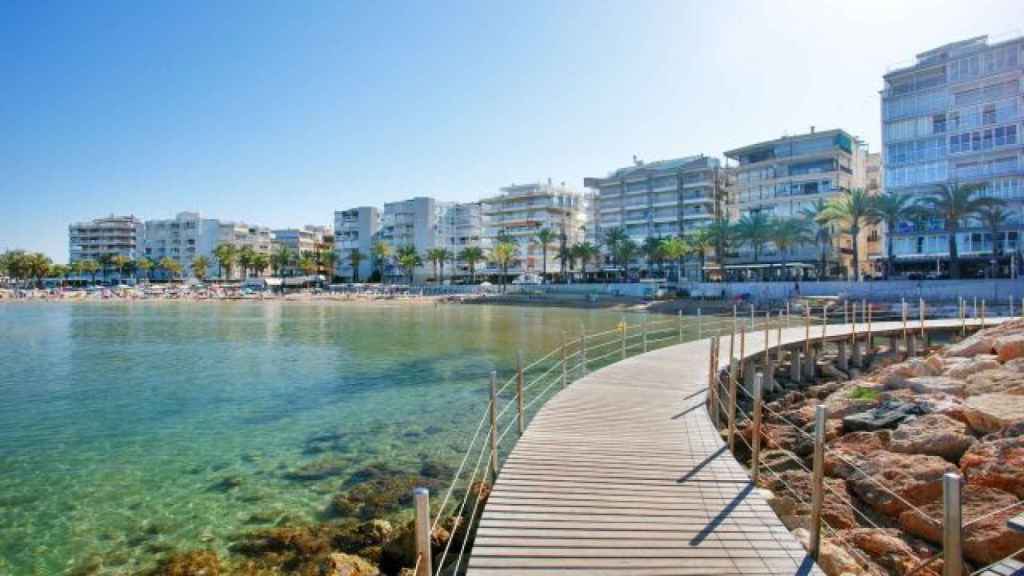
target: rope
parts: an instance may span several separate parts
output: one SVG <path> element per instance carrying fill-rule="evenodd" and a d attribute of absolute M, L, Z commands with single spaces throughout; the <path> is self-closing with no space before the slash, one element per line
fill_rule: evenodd
<path fill-rule="evenodd" d="M 444 509 L 467 462 L 472 448 L 482 429 L 484 423 L 487 419 L 488 414 L 485 412 L 478 425 L 472 439 L 467 447 L 467 449 L 448 489 L 438 509 L 438 512 L 432 525 L 431 531 L 436 530 Z"/>
<path fill-rule="evenodd" d="M 934 520 L 926 514 L 918 507 L 912 504 L 902 497 L 885 486 L 879 481 L 848 460 L 837 453 L 833 451 L 833 456 L 842 461 L 887 493 L 891 495 L 910 509 L 916 512 L 926 519 Z"/>
<path fill-rule="evenodd" d="M 543 389 L 535 398 L 525 405 L 523 409 L 524 413 L 526 412 L 550 390 L 554 385 L 559 383 L 561 379 L 560 373 L 556 378 Z"/>
<path fill-rule="evenodd" d="M 472 492 L 471 488 L 476 479 L 487 443 L 483 443 L 480 450 L 476 464 L 475 463 L 473 474 L 467 487 L 466 493 L 463 498 L 456 516 L 461 518 L 468 500 L 469 496 Z M 450 537 L 443 552 L 436 571 L 434 575 L 439 575 L 443 566 L 452 542 L 454 538 Z M 454 537 L 454 529 L 452 535 Z"/>
<path fill-rule="evenodd" d="M 592 363 L 597 362 L 606 358 L 613 355 L 621 355 L 621 351 L 616 349 L 611 352 L 605 354 L 601 356 L 594 358 L 588 358 L 586 362 L 588 365 Z"/>
<path fill-rule="evenodd" d="M 798 432 L 814 441 L 814 436 L 784 417 L 780 414 L 769 408 L 764 402 L 762 405 L 762 409 L 787 425 L 793 428 Z"/>
<path fill-rule="evenodd" d="M 469 539 L 468 537 L 471 532 L 473 524 L 478 516 L 477 513 L 481 500 L 478 494 L 475 502 L 471 516 L 466 528 L 466 537 L 464 537 L 461 545 L 459 555 L 454 569 L 452 573 L 457 575 L 463 558 L 465 553 L 466 545 Z M 439 576 L 440 572 L 440 566 L 439 569 L 435 576 Z M 451 538 L 449 540 L 450 543 Z"/>
<path fill-rule="evenodd" d="M 972 572 L 970 576 L 976 576 L 981 574 L 991 569 L 995 566 L 1007 560 L 1013 559 L 1022 553 L 1024 553 L 1024 546 L 1015 552 L 1006 557 L 1001 560 L 992 563 L 974 572 Z"/>
<path fill-rule="evenodd" d="M 549 375 L 554 370 L 561 367 L 561 362 L 559 362 L 554 364 L 544 372 L 528 384 L 524 386 L 524 392 L 532 387 L 537 383 Z"/>
<path fill-rule="evenodd" d="M 989 512 L 972 520 L 961 526 L 963 530 L 975 524 L 1013 509 L 1024 505 L 1024 501 L 1018 501 L 1013 504 L 994 511 Z"/>

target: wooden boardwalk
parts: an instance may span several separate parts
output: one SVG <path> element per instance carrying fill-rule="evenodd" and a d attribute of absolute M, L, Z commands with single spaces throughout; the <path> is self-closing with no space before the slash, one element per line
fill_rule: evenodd
<path fill-rule="evenodd" d="M 756 490 L 711 423 L 705 407 L 710 352 L 708 339 L 665 348 L 621 361 L 582 378 L 557 394 L 540 410 L 504 464 L 482 516 L 469 565 L 470 576 L 536 575 L 560 572 L 594 575 L 740 575 L 822 574 Z M 763 332 L 747 334 L 747 355 L 764 350 Z M 803 341 L 804 327 L 784 329 L 784 344 Z M 850 333 L 851 325 L 829 325 L 829 337 Z M 900 323 L 874 323 L 874 331 L 901 329 Z M 929 321 L 929 326 L 959 326 L 959 321 Z M 727 363 L 728 341 L 723 341 L 720 363 Z M 821 336 L 821 325 L 812 328 L 812 338 Z M 776 330 L 771 330 L 770 345 L 776 346 Z"/>

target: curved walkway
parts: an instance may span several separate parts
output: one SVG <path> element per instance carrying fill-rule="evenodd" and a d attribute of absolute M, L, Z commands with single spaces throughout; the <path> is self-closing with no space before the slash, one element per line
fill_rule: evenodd
<path fill-rule="evenodd" d="M 537 575 L 564 572 L 593 575 L 646 575 L 749 574 L 772 575 L 822 574 L 756 490 L 711 423 L 705 407 L 710 348 L 709 338 L 665 348 L 618 362 L 582 378 L 557 394 L 541 409 L 504 464 L 481 519 L 469 565 L 470 576 Z M 764 331 L 747 334 L 747 356 L 764 351 Z M 804 341 L 804 326 L 782 330 L 784 346 Z M 902 331 L 901 322 L 875 322 L 873 333 Z M 849 336 L 853 325 L 829 325 L 827 337 Z M 936 328 L 959 327 L 960 320 L 932 320 L 926 326 Z M 724 368 L 728 360 L 728 337 L 723 339 L 720 362 Z M 821 337 L 821 325 L 811 328 L 812 340 Z M 776 347 L 777 330 L 769 334 L 769 346 Z M 985 325 L 998 323 L 1002 319 L 989 319 Z M 868 326 L 857 324 L 858 335 Z"/>

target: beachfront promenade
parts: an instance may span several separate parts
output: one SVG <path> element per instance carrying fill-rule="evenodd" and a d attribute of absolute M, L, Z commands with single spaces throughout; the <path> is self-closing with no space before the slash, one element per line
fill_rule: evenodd
<path fill-rule="evenodd" d="M 469 566 L 470 576 L 536 575 L 562 571 L 583 574 L 626 574 L 639 575 L 754 574 L 765 575 L 822 574 L 800 544 L 787 530 L 751 482 L 747 472 L 735 459 L 711 422 L 705 405 L 710 363 L 709 338 L 672 346 L 626 359 L 581 378 L 553 397 L 538 413 L 505 462 L 482 515 Z M 826 339 L 848 338 L 854 331 L 863 336 L 868 324 L 828 325 Z M 747 357 L 764 355 L 764 330 L 746 334 Z M 805 326 L 782 329 L 782 346 L 800 345 L 805 339 Z M 902 335 L 902 322 L 875 322 L 871 329 L 874 335 Z M 961 328 L 961 319 L 927 320 L 928 330 Z M 728 365 L 728 336 L 722 339 L 719 369 Z M 779 333 L 773 328 L 768 335 L 770 348 L 779 345 Z M 813 326 L 810 339 L 820 342 L 822 326 Z M 980 325 L 977 319 L 967 319 L 967 327 Z M 919 333 L 921 324 L 913 321 L 910 328 Z M 986 325 L 998 324 L 1003 319 L 988 319 Z"/>

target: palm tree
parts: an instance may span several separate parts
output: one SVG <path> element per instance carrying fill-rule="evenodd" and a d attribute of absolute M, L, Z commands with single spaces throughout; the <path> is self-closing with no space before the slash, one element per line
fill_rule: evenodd
<path fill-rule="evenodd" d="M 824 278 L 827 272 L 829 251 L 832 247 L 832 237 L 831 225 L 825 215 L 828 204 L 824 199 L 819 198 L 807 206 L 801 209 L 799 215 L 808 221 L 816 224 L 815 241 L 821 248 L 820 255 L 820 260 L 817 275 L 819 279 Z"/>
<path fill-rule="evenodd" d="M 176 278 L 179 273 L 180 274 L 182 269 L 180 263 L 175 259 L 168 257 L 163 257 L 158 263 L 157 267 L 164 270 L 168 273 L 169 279 L 172 283 Z"/>
<path fill-rule="evenodd" d="M 131 263 L 131 259 L 126 256 L 118 254 L 111 258 L 111 263 L 118 271 L 118 278 L 119 282 L 123 282 L 124 272 L 126 267 Z"/>
<path fill-rule="evenodd" d="M 500 239 L 491 250 L 491 259 L 499 268 L 501 272 L 501 280 L 502 292 L 505 292 L 509 266 L 515 261 L 518 250 L 517 244 L 506 239 Z"/>
<path fill-rule="evenodd" d="M 150 280 L 150 272 L 154 265 L 153 261 L 148 258 L 144 256 L 137 260 L 135 264 L 136 272 L 136 277 L 140 270 L 147 281 Z"/>
<path fill-rule="evenodd" d="M 320 251 L 318 255 L 318 261 L 320 266 L 323 270 L 329 282 L 333 282 L 335 274 L 336 265 L 338 260 L 338 253 L 332 248 L 327 248 Z"/>
<path fill-rule="evenodd" d="M 105 253 L 100 255 L 97 260 L 101 270 L 104 278 L 104 282 L 108 282 L 108 274 L 109 270 L 113 265 L 113 261 L 114 255 L 109 253 Z"/>
<path fill-rule="evenodd" d="M 433 269 L 433 275 L 437 284 L 443 284 L 444 278 L 444 263 L 450 256 L 448 251 L 443 248 L 432 248 L 427 251 L 426 255 L 427 259 L 431 261 Z M 440 266 L 440 276 L 437 274 Z"/>
<path fill-rule="evenodd" d="M 720 277 L 724 280 L 726 275 L 725 270 L 727 256 L 738 240 L 736 226 L 726 217 L 718 217 L 709 225 L 703 230 L 707 230 L 708 239 L 714 247 L 715 253 L 720 269 Z"/>
<path fill-rule="evenodd" d="M 622 228 L 618 227 L 614 227 L 606 231 L 604 239 L 604 243 L 615 264 L 621 268 L 623 277 L 625 277 L 627 264 L 625 265 L 618 259 L 619 247 L 623 242 L 630 241 L 628 236 Z"/>
<path fill-rule="evenodd" d="M 627 236 L 623 239 L 617 242 L 614 251 L 616 259 L 622 264 L 623 270 L 623 277 L 624 281 L 628 281 L 629 277 L 629 270 L 630 264 L 635 255 L 639 252 L 640 248 L 636 242 Z"/>
<path fill-rule="evenodd" d="M 649 276 L 653 276 L 654 269 L 655 264 L 658 268 L 659 275 L 662 271 L 662 261 L 664 257 L 662 253 L 662 239 L 658 237 L 647 236 L 639 249 L 644 255 L 647 262 L 647 268 Z"/>
<path fill-rule="evenodd" d="M 691 251 L 698 256 L 699 268 L 699 278 L 703 283 L 705 275 L 704 270 L 707 251 L 714 247 L 714 238 L 711 231 L 708 227 L 698 229 L 685 237 L 686 241 L 690 245 Z"/>
<path fill-rule="evenodd" d="M 475 246 L 470 246 L 465 248 L 459 253 L 458 258 L 468 265 L 471 276 L 471 282 L 475 284 L 475 268 L 477 263 L 482 261 L 486 258 L 482 248 Z"/>
<path fill-rule="evenodd" d="M 35 279 L 37 287 L 42 288 L 43 284 L 43 279 L 49 276 L 52 263 L 51 259 L 40 253 L 33 253 L 26 256 L 26 266 L 28 274 L 31 278 Z"/>
<path fill-rule="evenodd" d="M 206 256 L 200 255 L 192 260 L 191 266 L 193 274 L 199 281 L 205 281 L 208 271 L 210 262 Z"/>
<path fill-rule="evenodd" d="M 358 283 L 359 279 L 359 267 L 365 256 L 358 248 L 352 248 L 349 253 L 348 258 L 351 267 L 353 276 L 352 283 Z"/>
<path fill-rule="evenodd" d="M 391 246 L 384 241 L 375 241 L 371 250 L 377 266 L 379 273 L 380 282 L 384 283 L 384 275 L 385 263 L 392 253 Z"/>
<path fill-rule="evenodd" d="M 254 253 L 250 262 L 250 266 L 253 271 L 255 276 L 260 277 L 263 273 L 270 265 L 270 257 L 264 253 Z"/>
<path fill-rule="evenodd" d="M 243 280 L 247 279 L 249 272 L 254 267 L 255 259 L 257 254 L 251 246 L 245 246 L 237 251 L 237 261 L 242 274 L 242 278 Z"/>
<path fill-rule="evenodd" d="M 589 242 L 585 241 L 580 243 L 575 244 L 571 249 L 579 260 L 581 264 L 584 282 L 587 280 L 587 267 L 588 263 L 597 259 L 600 255 L 600 251 L 599 247 Z"/>
<path fill-rule="evenodd" d="M 82 265 L 81 261 L 76 261 L 69 264 L 69 273 L 77 277 L 80 284 L 81 284 L 81 277 L 83 273 Z"/>
<path fill-rule="evenodd" d="M 96 285 L 96 276 L 100 269 L 99 263 L 95 260 L 90 259 L 79 261 L 80 269 L 83 274 L 89 274 L 92 280 L 92 284 Z"/>
<path fill-rule="evenodd" d="M 786 219 L 777 219 L 772 222 L 769 232 L 769 239 L 775 245 L 779 252 L 782 276 L 786 277 L 787 254 L 793 247 L 803 245 L 811 241 L 812 236 L 806 221 L 798 218 L 790 218 Z"/>
<path fill-rule="evenodd" d="M 549 246 L 557 239 L 557 234 L 553 230 L 546 228 L 542 228 L 534 234 L 535 241 L 540 245 L 542 252 L 542 283 L 546 283 L 547 279 L 547 254 Z"/>
<path fill-rule="evenodd" d="M 880 221 L 885 224 L 886 234 L 886 271 L 885 276 L 887 280 L 894 273 L 894 237 L 899 223 L 913 218 L 915 212 L 912 197 L 908 194 L 902 194 L 889 192 L 875 198 L 876 211 Z"/>
<path fill-rule="evenodd" d="M 691 248 L 684 238 L 676 236 L 660 240 L 659 255 L 670 261 L 675 262 L 677 271 L 676 276 L 676 282 L 680 282 L 682 276 L 683 260 L 690 252 Z"/>
<path fill-rule="evenodd" d="M 283 277 L 285 269 L 293 263 L 295 255 L 293 251 L 288 248 L 288 246 L 282 244 L 270 255 L 270 263 L 273 274 L 277 275 L 279 277 Z"/>
<path fill-rule="evenodd" d="M 753 253 L 753 264 L 758 264 L 764 245 L 768 240 L 771 229 L 771 222 L 767 215 L 761 211 L 752 211 L 743 216 L 736 224 L 736 234 L 739 240 L 750 247 Z"/>
<path fill-rule="evenodd" d="M 219 245 L 214 249 L 213 254 L 218 261 L 219 275 L 222 279 L 230 279 L 234 265 L 238 258 L 238 250 L 234 245 L 225 243 Z"/>
<path fill-rule="evenodd" d="M 841 228 L 841 233 L 851 236 L 854 282 L 861 282 L 859 255 L 859 234 L 863 227 L 877 223 L 880 218 L 876 205 L 875 198 L 862 189 L 852 189 L 832 198 L 828 203 L 822 215 L 825 221 L 838 223 Z"/>
<path fill-rule="evenodd" d="M 396 253 L 399 266 L 405 271 L 408 276 L 409 284 L 413 284 L 415 268 L 422 264 L 422 258 L 416 250 L 414 246 L 408 245 L 399 248 Z"/>
<path fill-rule="evenodd" d="M 950 276 L 955 279 L 960 277 L 960 266 L 956 238 L 962 220 L 979 215 L 981 210 L 990 206 L 1003 205 L 1002 201 L 996 198 L 980 196 L 984 186 L 977 184 L 961 184 L 954 182 L 949 184 L 940 184 L 930 193 L 919 200 L 919 207 L 934 216 L 943 218 L 947 234 L 950 260 Z"/>
<path fill-rule="evenodd" d="M 61 287 L 63 288 L 66 284 L 71 271 L 70 265 L 56 264 L 51 266 L 50 271 L 51 275 L 61 278 Z"/>
<path fill-rule="evenodd" d="M 999 239 L 1002 229 L 1007 225 L 1010 215 L 1001 205 L 992 205 L 983 207 L 979 212 L 978 215 L 985 226 L 989 229 L 992 239 L 992 277 L 998 277 L 999 263 L 1003 250 L 1003 244 Z"/>

